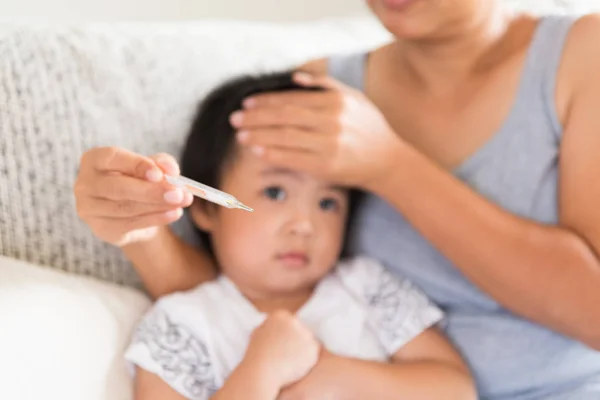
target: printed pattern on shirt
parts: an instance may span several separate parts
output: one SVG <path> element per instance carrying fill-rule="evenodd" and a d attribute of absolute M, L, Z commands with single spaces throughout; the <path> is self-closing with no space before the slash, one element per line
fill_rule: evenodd
<path fill-rule="evenodd" d="M 365 300 L 372 311 L 372 318 L 377 326 L 377 333 L 383 346 L 392 354 L 404 344 L 409 341 L 442 318 L 443 314 L 427 297 L 407 280 L 395 276 L 384 268 L 380 267 L 372 270 L 372 277 L 364 287 Z"/>
<path fill-rule="evenodd" d="M 217 389 L 214 371 L 207 345 L 195 336 L 189 328 L 179 323 L 174 323 L 165 312 L 159 309 L 154 309 L 143 321 L 137 329 L 132 345 L 142 345 L 146 347 L 150 356 L 159 369 L 159 375 L 171 386 L 190 399 L 209 399 Z"/>

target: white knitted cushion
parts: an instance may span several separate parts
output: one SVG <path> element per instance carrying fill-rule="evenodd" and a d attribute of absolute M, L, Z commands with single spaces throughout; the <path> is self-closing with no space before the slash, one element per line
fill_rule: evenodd
<path fill-rule="evenodd" d="M 92 146 L 117 145 L 147 155 L 162 151 L 178 155 L 197 102 L 207 91 L 221 80 L 241 72 L 262 71 L 295 65 L 313 57 L 374 46 L 386 40 L 388 36 L 380 27 L 368 20 L 337 20 L 293 25 L 283 25 L 217 21 L 209 21 L 181 24 L 141 24 L 93 25 L 64 27 L 0 23 L 0 190 L 0 254 L 34 263 L 127 285 L 139 286 L 139 279 L 119 250 L 98 241 L 76 215 L 72 189 L 81 154 Z"/>

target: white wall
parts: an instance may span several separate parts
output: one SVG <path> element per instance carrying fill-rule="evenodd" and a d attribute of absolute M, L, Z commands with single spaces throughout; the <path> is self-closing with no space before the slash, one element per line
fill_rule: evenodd
<path fill-rule="evenodd" d="M 186 20 L 202 18 L 233 18 L 257 20 L 305 20 L 329 17 L 351 17 L 369 14 L 364 0 L 0 0 L 0 18 L 32 18 L 46 20 L 90 21 L 141 20 Z"/>
<path fill-rule="evenodd" d="M 190 9 L 192 14 L 200 16 L 218 16 L 236 18 L 271 20 L 303 20 L 327 17 L 341 17 L 365 15 L 369 13 L 365 0 L 240 0 L 190 0 Z"/>
<path fill-rule="evenodd" d="M 93 21 L 142 20 L 188 20 L 202 18 L 230 18 L 277 21 L 306 20 L 330 17 L 345 17 L 370 15 L 365 4 L 367 0 L 0 0 L 0 18 L 32 18 L 44 20 Z M 592 10 L 600 11 L 600 0 L 503 0 L 514 6 L 540 12 L 554 11 L 558 9 L 580 12 Z"/>

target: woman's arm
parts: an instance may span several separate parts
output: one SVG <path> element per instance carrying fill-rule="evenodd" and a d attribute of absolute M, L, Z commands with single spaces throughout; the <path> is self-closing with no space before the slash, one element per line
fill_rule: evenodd
<path fill-rule="evenodd" d="M 123 250 L 126 256 L 133 264 L 147 290 L 154 299 L 167 294 L 192 288 L 203 282 L 213 279 L 217 274 L 212 260 L 203 250 L 187 244 L 166 226 L 161 226 L 154 238 L 148 241 L 137 242 L 124 246 Z"/>
<path fill-rule="evenodd" d="M 573 66 L 565 65 L 564 72 L 574 77 L 572 99 L 566 121 L 560 161 L 560 222 L 558 226 L 549 226 L 518 217 L 490 203 L 408 146 L 401 147 L 388 170 L 394 172 L 371 184 L 371 189 L 394 205 L 430 242 L 444 254 L 474 283 L 512 311 L 577 339 L 600 351 L 600 261 L 600 169 L 600 78 L 600 17 L 590 16 L 579 22 L 574 29 L 569 44 Z"/>
<path fill-rule="evenodd" d="M 181 217 L 182 209 L 191 205 L 192 196 L 164 182 L 164 174 L 179 175 L 179 168 L 174 158 L 167 154 L 158 154 L 148 157 L 115 147 L 96 147 L 83 153 L 74 191 L 78 215 L 99 239 L 123 249 L 143 280 L 151 295 L 157 297 L 174 291 L 187 289 L 213 277 L 215 273 L 211 259 L 199 249 L 194 249 L 175 236 L 167 226 Z"/>
<path fill-rule="evenodd" d="M 432 328 L 427 330 L 407 344 L 394 355 L 391 363 L 384 363 L 354 360 L 350 360 L 340 364 L 340 368 L 345 377 L 348 399 L 362 400 L 371 398 L 382 399 L 397 399 L 424 400 L 428 399 L 451 400 L 477 400 L 477 392 L 469 370 L 457 352 L 441 334 L 436 329 Z"/>
<path fill-rule="evenodd" d="M 385 363 L 348 358 L 325 353 L 317 365 L 306 378 L 283 392 L 277 400 L 290 400 L 300 398 L 333 398 L 347 400 L 381 399 L 400 400 L 406 399 L 415 400 L 435 399 L 444 400 L 473 400 L 477 398 L 476 389 L 468 369 L 457 352 L 435 328 L 430 328 L 405 345 L 393 357 L 390 363 Z"/>

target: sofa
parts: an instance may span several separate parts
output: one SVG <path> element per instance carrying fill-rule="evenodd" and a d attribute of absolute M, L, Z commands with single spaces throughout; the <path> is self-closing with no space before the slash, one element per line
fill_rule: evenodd
<path fill-rule="evenodd" d="M 76 215 L 72 188 L 82 152 L 94 146 L 116 145 L 147 155 L 162 151 L 178 155 L 197 103 L 216 83 L 236 74 L 289 68 L 312 58 L 375 47 L 391 39 L 373 19 L 331 19 L 293 24 L 219 20 L 208 20 L 180 23 L 108 23 L 59 25 L 47 23 L 0 22 L 0 399 L 132 400 L 132 382 L 122 355 L 135 323 L 151 303 L 134 270 L 119 250 L 96 239 Z M 187 240 L 194 240 L 184 219 L 173 227 Z M 541 4 L 539 0 L 527 4 Z"/>

